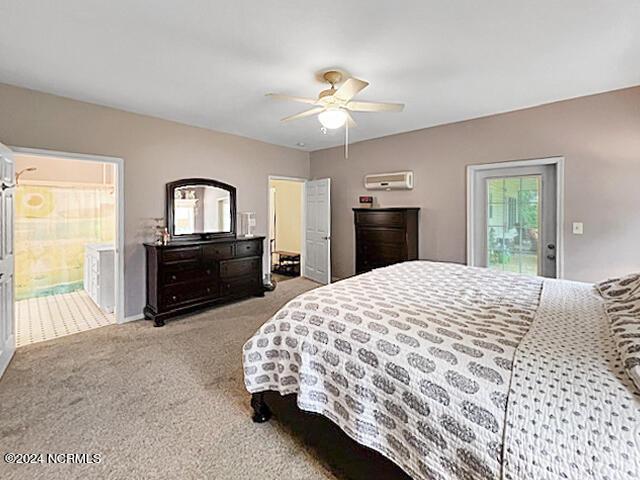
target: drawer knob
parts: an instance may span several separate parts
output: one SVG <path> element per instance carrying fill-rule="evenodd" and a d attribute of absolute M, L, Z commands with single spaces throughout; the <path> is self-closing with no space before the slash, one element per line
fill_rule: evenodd
<path fill-rule="evenodd" d="M 174 280 L 178 279 L 177 278 L 176 275 L 171 275 L 171 279 Z"/>
<path fill-rule="evenodd" d="M 211 274 L 211 270 L 209 269 L 207 269 L 206 272 L 207 275 L 210 275 Z"/>
<path fill-rule="evenodd" d="M 210 293 L 212 291 L 210 290 L 212 289 L 208 288 L 206 289 L 207 293 Z"/>
<path fill-rule="evenodd" d="M 173 295 L 171 298 L 173 299 L 171 300 L 175 300 L 173 301 L 177 300 L 177 296 Z"/>

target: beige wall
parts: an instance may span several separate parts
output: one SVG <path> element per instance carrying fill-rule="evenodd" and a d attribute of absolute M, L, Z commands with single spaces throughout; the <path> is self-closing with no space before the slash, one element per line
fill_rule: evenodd
<path fill-rule="evenodd" d="M 363 176 L 368 173 L 410 170 L 415 172 L 414 191 L 372 192 L 382 206 L 421 206 L 420 231 L 420 259 L 464 262 L 466 254 L 466 165 L 555 156 L 566 157 L 565 184 L 565 277 L 576 280 L 593 281 L 630 271 L 640 271 L 640 118 L 640 87 L 628 89 L 551 104 L 544 106 L 352 144 L 347 160 L 341 147 L 311 153 L 311 173 L 313 178 L 330 177 L 332 181 L 332 262 L 334 275 L 347 276 L 354 272 L 354 233 L 351 207 L 356 205 L 358 195 L 366 193 L 363 187 Z M 584 222 L 584 236 L 571 234 L 572 221 Z"/>
<path fill-rule="evenodd" d="M 275 190 L 275 197 L 276 233 L 275 237 L 277 250 L 287 251 L 301 253 L 302 221 L 302 199 L 303 185 L 301 182 L 281 180 L 271 180 L 271 185 Z"/>
<path fill-rule="evenodd" d="M 125 314 L 129 316 L 141 313 L 145 294 L 143 241 L 148 238 L 148 229 L 142 226 L 152 217 L 164 216 L 164 186 L 166 182 L 186 177 L 209 177 L 237 186 L 238 211 L 252 211 L 257 213 L 257 233 L 265 234 L 267 222 L 267 175 L 309 176 L 308 153 L 281 147 L 241 137 L 193 127 L 6 85 L 0 84 L 0 103 L 3 113 L 0 117 L 0 142 L 8 145 L 120 157 L 124 159 L 125 205 Z"/>
<path fill-rule="evenodd" d="M 20 177 L 19 181 L 44 181 L 101 184 L 107 184 L 111 185 L 115 184 L 114 172 L 115 168 L 113 164 L 99 162 L 75 160 L 39 156 L 24 154 L 19 154 L 15 156 L 15 167 L 17 172 L 30 167 L 35 167 L 36 171 L 25 171 Z"/>

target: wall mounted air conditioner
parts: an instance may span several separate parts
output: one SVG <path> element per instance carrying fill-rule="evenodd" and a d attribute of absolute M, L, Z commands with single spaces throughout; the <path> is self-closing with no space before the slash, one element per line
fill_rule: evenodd
<path fill-rule="evenodd" d="M 409 171 L 403 172 L 375 174 L 366 175 L 364 179 L 365 188 L 368 190 L 408 190 L 413 189 L 413 172 Z"/>

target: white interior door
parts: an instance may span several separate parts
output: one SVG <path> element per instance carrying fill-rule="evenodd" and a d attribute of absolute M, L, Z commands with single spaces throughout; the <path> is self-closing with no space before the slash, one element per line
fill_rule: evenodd
<path fill-rule="evenodd" d="M 0 207 L 0 376 L 4 372 L 12 357 L 15 350 L 16 341 L 15 336 L 14 305 L 14 266 L 13 233 L 14 200 L 15 188 L 15 167 L 11 150 L 0 143 L 0 176 L 1 184 Z"/>
<path fill-rule="evenodd" d="M 330 232 L 331 222 L 330 179 L 307 181 L 305 191 L 305 207 L 306 211 L 304 256 L 305 260 L 304 271 L 304 276 L 322 284 L 329 284 L 331 279 Z"/>

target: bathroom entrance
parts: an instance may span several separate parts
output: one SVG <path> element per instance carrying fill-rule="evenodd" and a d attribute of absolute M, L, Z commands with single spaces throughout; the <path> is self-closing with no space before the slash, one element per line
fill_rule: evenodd
<path fill-rule="evenodd" d="M 15 183 L 14 236 L 16 346 L 19 347 L 115 323 L 117 262 L 116 247 L 118 210 L 117 185 L 117 165 L 113 163 L 51 155 L 15 152 L 14 156 L 16 177 Z"/>

